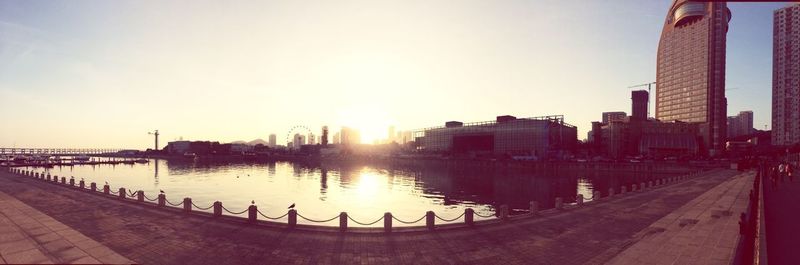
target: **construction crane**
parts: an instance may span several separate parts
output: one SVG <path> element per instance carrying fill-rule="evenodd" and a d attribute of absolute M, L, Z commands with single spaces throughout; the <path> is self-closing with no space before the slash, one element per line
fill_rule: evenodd
<path fill-rule="evenodd" d="M 657 83 L 655 82 L 651 82 L 649 83 L 641 84 L 627 87 L 630 88 L 635 88 L 640 87 L 647 86 L 648 95 L 647 108 L 647 117 L 649 120 L 650 114 L 649 116 L 650 104 L 651 86 Z"/>
<path fill-rule="evenodd" d="M 153 131 L 155 132 L 148 132 L 149 135 L 154 135 L 155 139 L 155 146 L 154 151 L 158 151 L 158 136 L 160 135 L 158 130 Z"/>

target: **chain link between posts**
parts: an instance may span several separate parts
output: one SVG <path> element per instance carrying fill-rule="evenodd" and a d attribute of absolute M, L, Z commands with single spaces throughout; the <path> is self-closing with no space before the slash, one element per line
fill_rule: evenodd
<path fill-rule="evenodd" d="M 323 223 L 332 221 L 338 218 L 340 217 L 338 216 L 336 216 L 332 218 L 325 220 L 316 220 L 308 218 L 305 217 L 298 213 L 297 216 L 307 221 L 313 222 L 316 223 Z"/>
<path fill-rule="evenodd" d="M 267 219 L 272 220 L 278 220 L 283 218 L 287 216 L 288 216 L 289 213 L 287 211 L 285 214 L 278 217 L 270 217 L 266 215 L 259 210 L 257 210 L 258 214 Z"/>
<path fill-rule="evenodd" d="M 231 214 L 235 215 L 239 215 L 244 213 L 248 211 L 248 209 L 246 209 L 240 212 L 233 212 L 229 210 L 223 206 L 222 205 L 222 209 Z"/>
<path fill-rule="evenodd" d="M 362 223 L 357 221 L 350 216 L 348 214 L 347 218 L 357 224 L 364 226 L 369 226 L 374 224 L 382 220 L 384 217 L 382 216 L 376 220 L 372 222 L 368 223 Z"/>
<path fill-rule="evenodd" d="M 200 210 L 204 210 L 202 211 L 208 210 L 212 208 L 213 208 L 214 205 L 213 204 L 210 206 L 206 208 L 200 207 L 193 202 L 191 203 L 193 207 L 198 208 Z"/>
<path fill-rule="evenodd" d="M 173 206 L 178 207 L 182 205 L 182 202 L 181 202 L 174 204 L 165 198 L 165 202 L 169 205 Z"/>
<path fill-rule="evenodd" d="M 426 218 L 427 215 L 424 215 L 418 219 L 414 221 L 404 221 L 398 218 L 393 215 L 392 214 L 392 218 L 397 221 L 404 224 L 413 224 L 418 222 Z"/>
<path fill-rule="evenodd" d="M 465 216 L 466 212 L 463 212 L 462 214 L 454 218 L 450 219 L 445 219 L 441 217 L 438 215 L 434 214 L 436 218 L 444 222 L 452 222 L 457 220 Z"/>

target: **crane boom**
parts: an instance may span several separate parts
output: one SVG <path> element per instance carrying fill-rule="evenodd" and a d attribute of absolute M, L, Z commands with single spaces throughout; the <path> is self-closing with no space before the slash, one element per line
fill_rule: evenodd
<path fill-rule="evenodd" d="M 158 136 L 160 135 L 158 130 L 153 131 L 155 132 L 148 132 L 149 135 L 154 135 L 155 139 L 155 147 L 154 151 L 158 151 Z"/>

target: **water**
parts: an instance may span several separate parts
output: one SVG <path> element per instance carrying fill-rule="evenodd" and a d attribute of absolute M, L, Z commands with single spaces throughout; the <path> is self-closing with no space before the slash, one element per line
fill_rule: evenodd
<path fill-rule="evenodd" d="M 590 199 L 595 188 L 605 194 L 611 186 L 618 192 L 620 186 L 648 180 L 649 176 L 632 174 L 593 174 L 584 172 L 548 174 L 523 170 L 457 169 L 450 167 L 400 167 L 365 165 L 310 166 L 286 162 L 268 163 L 203 163 L 151 160 L 146 164 L 124 165 L 87 165 L 83 166 L 27 169 L 68 178 L 73 175 L 77 182 L 83 178 L 87 183 L 96 182 L 99 189 L 107 181 L 113 192 L 123 187 L 130 191 L 143 190 L 148 197 L 155 198 L 161 189 L 165 192 L 167 200 L 173 203 L 181 203 L 184 197 L 190 197 L 199 207 L 208 207 L 215 201 L 221 201 L 226 208 L 236 212 L 244 210 L 254 201 L 260 211 L 271 218 L 286 214 L 288 206 L 294 203 L 299 214 L 309 219 L 326 220 L 345 212 L 361 223 L 371 222 L 390 212 L 397 218 L 407 221 L 417 220 L 428 211 L 433 211 L 442 218 L 449 219 L 460 216 L 466 208 L 473 208 L 479 215 L 494 215 L 496 207 L 507 203 L 514 214 L 524 213 L 529 207 L 529 201 L 539 201 L 541 209 L 553 207 L 555 197 L 562 197 L 566 203 L 574 202 L 579 193 Z M 316 225 L 338 226 L 338 220 L 334 221 Z M 311 223 L 298 217 L 298 224 Z M 395 221 L 394 226 L 407 226 Z M 371 226 L 383 226 L 382 221 Z M 285 217 L 278 222 L 287 222 Z M 414 225 L 425 225 L 423 221 Z M 462 217 L 456 222 L 464 222 Z"/>

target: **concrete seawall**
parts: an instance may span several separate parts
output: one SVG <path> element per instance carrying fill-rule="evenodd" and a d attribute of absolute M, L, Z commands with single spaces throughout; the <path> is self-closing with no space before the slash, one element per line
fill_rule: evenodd
<path fill-rule="evenodd" d="M 391 234 L 373 233 L 365 234 L 316 232 L 252 226 L 244 223 L 220 222 L 206 218 L 156 210 L 68 189 L 4 173 L 0 173 L 0 190 L 12 196 L 93 239 L 138 262 L 150 264 L 198 263 L 207 264 L 278 263 L 375 263 L 456 264 L 469 263 L 492 264 L 581 264 L 589 262 L 604 262 L 615 256 L 631 239 L 633 235 L 720 183 L 738 172 L 724 170 L 662 188 L 630 194 L 604 202 L 547 213 L 539 218 L 529 218 L 488 225 L 444 230 Z"/>

